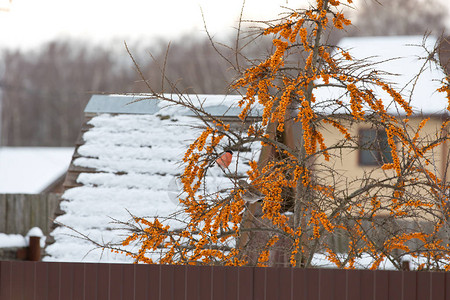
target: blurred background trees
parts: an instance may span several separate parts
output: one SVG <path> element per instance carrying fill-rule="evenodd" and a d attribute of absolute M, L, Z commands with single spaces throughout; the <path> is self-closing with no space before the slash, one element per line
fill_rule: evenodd
<path fill-rule="evenodd" d="M 423 35 L 426 31 L 431 32 L 436 35 L 440 35 L 445 28 L 445 24 L 448 13 L 445 7 L 442 0 L 366 0 L 360 2 L 358 9 L 355 13 L 354 27 L 351 33 L 354 35 L 364 36 L 407 35 Z"/>
<path fill-rule="evenodd" d="M 0 49 L 1 146 L 71 146 L 75 143 L 82 121 L 84 107 L 92 93 L 133 93 L 148 91 L 135 71 L 122 43 L 96 45 L 90 41 L 80 40 L 56 40 L 43 45 L 39 49 L 25 50 Z M 195 39 L 189 36 L 183 36 L 169 45 L 166 40 L 141 41 L 129 47 L 155 91 L 171 90 L 171 88 L 162 86 L 161 69 L 170 81 L 175 83 L 178 90 L 185 93 L 227 93 L 229 84 L 237 74 L 226 60 L 219 56 L 205 35 L 204 39 Z M 430 30 L 436 35 L 441 35 L 448 14 L 441 4 L 443 0 L 424 1 L 420 0 L 367 0 L 361 2 L 357 10 L 353 12 L 354 26 L 344 35 L 421 35 Z M 270 50 L 271 42 L 257 44 L 239 45 L 240 49 L 249 60 L 239 62 L 243 67 L 255 63 L 251 58 L 262 57 Z M 224 47 L 219 49 L 224 57 L 231 61 L 242 60 L 243 56 L 237 57 L 231 49 Z M 335 44 L 343 33 L 334 32 L 329 38 L 329 43 Z M 233 44 L 235 37 L 230 37 L 224 44 Z M 439 53 L 448 57 L 449 50 Z"/>
<path fill-rule="evenodd" d="M 83 118 L 83 110 L 92 94 L 103 93 L 131 93 L 148 92 L 147 88 L 133 68 L 131 59 L 125 51 L 125 46 L 118 50 L 108 45 L 93 46 L 87 42 L 72 40 L 58 40 L 49 43 L 34 51 L 6 50 L 0 53 L 1 126 L 1 146 L 71 146 L 75 143 Z M 171 82 L 175 83 L 178 90 L 187 93 L 210 94 L 225 94 L 236 73 L 229 69 L 227 62 L 219 56 L 207 38 L 200 40 L 191 40 L 186 36 L 168 46 L 168 42 L 160 40 L 151 45 L 128 45 L 133 57 L 137 60 L 150 84 L 157 91 L 172 90 L 172 87 L 163 87 L 161 78 L 162 69 Z M 259 45 L 246 50 L 247 55 L 256 57 L 264 48 Z M 230 59 L 234 59 L 232 50 L 225 48 L 220 51 Z M 146 49 L 152 49 L 151 56 Z"/>

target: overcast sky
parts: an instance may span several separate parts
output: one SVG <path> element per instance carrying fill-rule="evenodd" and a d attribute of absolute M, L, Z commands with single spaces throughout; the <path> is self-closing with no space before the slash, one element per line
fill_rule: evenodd
<path fill-rule="evenodd" d="M 242 5 L 242 0 L 70 0 L 11 0 L 0 0 L 0 48 L 7 47 L 29 48 L 59 37 L 89 38 L 98 41 L 110 40 L 116 38 L 117 44 L 126 41 L 130 42 L 140 38 L 148 39 L 159 36 L 168 39 L 173 39 L 186 33 L 204 35 L 203 23 L 200 6 L 203 10 L 208 28 L 212 34 L 225 36 L 236 24 Z M 275 17 L 283 11 L 282 6 L 298 7 L 306 6 L 309 0 L 246 0 L 244 19 L 251 20 L 260 19 L 264 20 Z M 450 9 L 450 0 L 443 1 Z M 355 3 L 372 0 L 356 0 Z"/>
<path fill-rule="evenodd" d="M 0 0 L 0 7 L 9 9 L 0 11 L 0 47 L 32 47 L 42 42 L 65 36 L 93 38 L 98 41 L 115 37 L 121 40 L 132 40 L 138 37 L 148 37 L 161 36 L 171 39 L 186 33 L 197 33 L 202 34 L 203 24 L 200 7 L 202 7 L 209 30 L 215 34 L 226 32 L 232 28 L 238 18 L 242 4 L 242 0 L 115 0 L 12 0 L 11 4 L 6 0 Z M 286 5 L 294 7 L 307 3 L 307 0 L 246 0 L 246 7 L 243 15 L 247 19 L 265 19 L 273 17 L 282 11 L 281 6 Z"/>

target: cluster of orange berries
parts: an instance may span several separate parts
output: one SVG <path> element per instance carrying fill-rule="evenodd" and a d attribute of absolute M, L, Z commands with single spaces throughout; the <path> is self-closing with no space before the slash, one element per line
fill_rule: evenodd
<path fill-rule="evenodd" d="M 442 85 L 441 87 L 436 90 L 439 92 L 441 92 L 446 94 L 446 97 L 448 101 L 448 105 L 447 110 L 449 110 L 450 112 L 450 76 L 445 76 L 447 77 L 443 80 Z"/>
<path fill-rule="evenodd" d="M 344 29 L 344 26 L 347 26 L 351 24 L 351 22 L 348 18 L 347 20 L 342 13 L 337 12 L 333 18 L 333 22 L 334 26 L 338 29 Z"/>

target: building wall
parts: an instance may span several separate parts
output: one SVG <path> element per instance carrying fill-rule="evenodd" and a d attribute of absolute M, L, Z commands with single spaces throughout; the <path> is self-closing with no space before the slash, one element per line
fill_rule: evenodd
<path fill-rule="evenodd" d="M 395 170 L 381 170 L 380 165 L 372 166 L 364 166 L 360 164 L 359 149 L 337 149 L 339 150 L 330 151 L 331 159 L 327 162 L 322 156 L 315 160 L 313 168 L 319 179 L 334 185 L 343 190 L 345 185 L 349 186 L 347 191 L 351 192 L 361 187 L 361 179 L 374 180 L 388 177 L 394 174 Z M 426 155 L 430 162 L 427 166 L 422 160 L 422 165 L 434 174 L 440 179 L 444 181 L 448 181 L 449 144 L 446 142 L 428 152 Z M 444 120 L 441 116 L 432 116 L 428 122 L 421 130 L 418 139 L 424 145 L 436 139 Z M 328 147 L 343 140 L 343 135 L 335 128 L 330 125 L 321 128 L 325 141 Z M 373 128 L 370 124 L 359 122 L 349 126 L 351 135 L 357 137 L 361 129 L 368 129 Z M 409 119 L 408 126 L 410 126 L 408 133 L 412 139 L 416 131 L 423 118 L 417 117 Z M 425 200 L 430 195 L 423 195 Z M 397 151 L 400 155 L 402 151 Z"/>
<path fill-rule="evenodd" d="M 383 176 L 382 170 L 379 170 L 379 166 L 365 166 L 360 164 L 359 159 L 359 151 L 347 149 L 330 151 L 332 158 L 328 164 L 322 157 L 315 161 L 316 165 L 325 163 L 328 166 L 333 166 L 338 170 L 342 170 L 346 177 L 352 179 L 359 178 L 366 173 L 371 172 L 373 177 Z M 432 163 L 428 168 L 436 172 L 440 179 L 447 180 L 448 150 L 448 143 L 444 143 L 429 152 L 427 156 Z M 425 144 L 436 139 L 436 136 L 442 126 L 443 120 L 439 115 L 435 117 L 430 117 L 430 119 L 420 132 L 418 140 Z M 324 139 L 327 146 L 331 146 L 336 143 L 343 140 L 343 135 L 335 128 L 330 125 L 328 125 L 321 129 L 324 135 Z M 359 122 L 350 126 L 350 132 L 352 136 L 358 136 L 361 129 L 369 129 L 374 128 L 370 124 Z M 416 131 L 423 118 L 410 118 L 408 123 L 411 128 L 408 131 L 410 137 L 414 137 Z"/>

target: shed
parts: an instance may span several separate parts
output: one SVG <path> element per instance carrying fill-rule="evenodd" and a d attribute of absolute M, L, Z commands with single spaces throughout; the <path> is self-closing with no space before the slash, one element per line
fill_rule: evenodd
<path fill-rule="evenodd" d="M 74 149 L 66 147 L 0 147 L 0 194 L 35 194 L 53 192 L 62 192 L 62 183 L 71 160 Z"/>
<path fill-rule="evenodd" d="M 46 249 L 48 261 L 90 261 L 95 262 L 130 261 L 126 256 L 94 250 L 95 246 L 80 237 L 74 230 L 95 240 L 114 243 L 123 239 L 126 233 L 110 222 L 115 220 L 126 221 L 130 219 L 130 213 L 139 216 L 167 216 L 177 209 L 177 195 L 180 191 L 176 181 L 183 169 L 179 163 L 187 147 L 198 135 L 201 122 L 188 110 L 172 107 L 166 107 L 157 99 L 146 99 L 146 95 L 93 95 L 86 107 L 85 112 L 86 118 L 64 183 L 65 191 L 62 197 L 61 208 L 63 213 L 56 221 L 65 225 L 57 227 L 52 234 L 56 241 Z M 237 96 L 207 95 L 188 96 L 202 105 L 210 114 L 224 118 L 231 122 L 237 120 Z M 242 177 L 249 168 L 248 160 L 258 160 L 259 144 L 239 152 L 229 169 Z M 224 189 L 232 184 L 219 167 L 212 167 L 206 177 L 213 189 Z M 253 118 L 259 118 L 256 111 Z"/>

